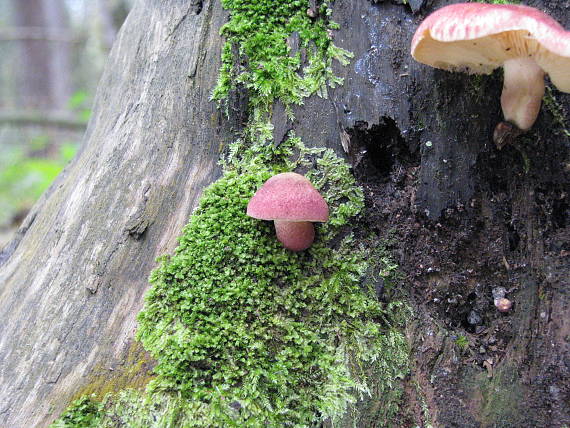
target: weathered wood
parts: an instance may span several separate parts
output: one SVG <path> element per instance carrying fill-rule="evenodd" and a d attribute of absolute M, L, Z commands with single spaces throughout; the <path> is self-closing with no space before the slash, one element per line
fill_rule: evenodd
<path fill-rule="evenodd" d="M 199 14 L 194 13 L 195 6 L 184 1 L 166 2 L 141 1 L 134 7 L 116 42 L 97 94 L 93 112 L 80 154 L 33 209 L 17 238 L 3 252 L 4 263 L 0 275 L 0 426 L 15 427 L 43 426 L 58 415 L 71 397 L 93 381 L 92 375 L 102 368 L 111 369 L 125 359 L 132 341 L 136 315 L 141 307 L 148 276 L 158 255 L 171 251 L 204 186 L 216 178 L 218 153 L 230 135 L 222 124 L 221 114 L 208 99 L 218 73 L 221 41 L 218 31 L 226 17 L 219 2 L 205 1 Z"/>

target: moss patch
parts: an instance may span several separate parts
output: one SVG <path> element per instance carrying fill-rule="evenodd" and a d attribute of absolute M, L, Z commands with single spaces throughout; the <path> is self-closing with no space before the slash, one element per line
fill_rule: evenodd
<path fill-rule="evenodd" d="M 466 390 L 470 391 L 474 403 L 479 403 L 480 408 L 474 409 L 474 412 L 483 426 L 491 426 L 501 428 L 511 428 L 525 426 L 525 419 L 524 412 L 521 412 L 521 403 L 523 402 L 524 394 L 519 381 L 520 378 L 516 364 L 510 363 L 506 363 L 495 370 L 492 378 L 489 378 L 486 373 L 482 373 L 477 370 L 469 369 L 464 377 Z"/>
<path fill-rule="evenodd" d="M 69 427 L 84 428 L 97 427 L 101 417 L 101 405 L 91 396 L 85 395 L 80 398 L 73 401 L 60 418 L 51 425 L 52 428 L 58 428 Z"/>
<path fill-rule="evenodd" d="M 333 86 L 343 81 L 334 76 L 331 65 L 334 58 L 347 65 L 350 53 L 335 46 L 332 42 L 330 32 L 339 27 L 328 19 L 330 1 L 321 2 L 312 19 L 307 13 L 309 6 L 308 0 L 295 0 L 283 2 L 276 2 L 272 0 L 222 0 L 222 4 L 230 13 L 230 21 L 222 27 L 221 33 L 226 39 L 222 55 L 222 66 L 218 83 L 211 97 L 219 102 L 226 100 L 231 89 L 240 86 L 248 90 L 251 108 L 267 111 L 274 101 L 280 100 L 287 106 L 293 104 L 300 104 L 303 98 L 316 93 L 326 97 L 327 86 Z"/>
<path fill-rule="evenodd" d="M 566 137 L 570 137 L 570 131 L 567 124 L 567 115 L 564 110 L 561 104 L 555 98 L 553 89 L 549 86 L 546 86 L 545 94 L 543 98 L 543 102 L 547 110 L 550 114 L 556 127 L 555 133 L 565 135 Z"/>
<path fill-rule="evenodd" d="M 90 373 L 86 385 L 78 390 L 76 394 L 72 397 L 71 401 L 80 400 L 83 396 L 96 397 L 103 397 L 108 394 L 128 388 L 139 390 L 144 390 L 149 381 L 155 377 L 152 374 L 152 367 L 155 363 L 145 350 L 140 342 L 132 341 L 124 358 L 121 365 L 115 367 L 111 370 L 107 367 L 100 365 L 93 368 Z"/>

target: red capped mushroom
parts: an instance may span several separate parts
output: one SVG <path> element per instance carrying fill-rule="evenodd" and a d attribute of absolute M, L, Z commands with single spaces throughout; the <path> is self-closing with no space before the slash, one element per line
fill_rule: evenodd
<path fill-rule="evenodd" d="M 496 126 L 494 138 L 499 149 L 519 134 L 531 128 L 537 118 L 545 88 L 544 73 L 548 74 L 553 84 L 562 92 L 570 92 L 570 32 L 549 16 L 534 8 L 518 5 L 499 5 L 475 3 L 460 3 L 443 7 L 426 18 L 417 29 L 411 44 L 411 54 L 417 61 L 434 67 L 452 71 L 465 71 L 470 73 L 487 74 L 498 67 L 504 66 L 504 81 L 501 104 L 505 120 Z"/>
<path fill-rule="evenodd" d="M 275 175 L 265 182 L 250 200 L 247 207 L 247 215 L 257 219 L 274 220 L 277 238 L 286 248 L 292 251 L 301 251 L 309 248 L 314 240 L 315 233 L 312 222 L 326 222 L 328 218 L 328 207 L 325 201 L 308 179 L 297 173 L 289 172 Z"/>

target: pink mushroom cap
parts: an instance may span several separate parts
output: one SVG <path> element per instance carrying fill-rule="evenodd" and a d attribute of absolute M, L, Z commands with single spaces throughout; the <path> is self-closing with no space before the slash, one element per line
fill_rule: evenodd
<path fill-rule="evenodd" d="M 441 8 L 430 15 L 421 23 L 413 37 L 411 47 L 412 56 L 418 61 L 438 68 L 487 74 L 508 60 L 523 57 L 531 57 L 550 77 L 554 85 L 561 91 L 570 92 L 570 33 L 551 17 L 536 9 L 520 5 L 499 5 L 475 3 L 458 3 Z"/>
<path fill-rule="evenodd" d="M 288 172 L 275 175 L 266 181 L 250 200 L 247 207 L 247 215 L 254 218 L 266 220 L 303 221 L 314 222 L 327 222 L 329 213 L 327 203 L 306 177 L 296 173 Z"/>

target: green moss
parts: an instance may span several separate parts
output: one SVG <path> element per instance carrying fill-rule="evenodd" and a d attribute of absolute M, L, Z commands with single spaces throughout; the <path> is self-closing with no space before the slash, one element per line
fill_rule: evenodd
<path fill-rule="evenodd" d="M 467 350 L 470 344 L 469 339 L 464 335 L 460 334 L 455 338 L 454 342 L 457 347 L 463 352 L 463 351 Z"/>
<path fill-rule="evenodd" d="M 71 401 L 87 396 L 92 397 L 103 397 L 110 393 L 129 388 L 139 390 L 144 390 L 149 381 L 154 378 L 152 371 L 153 361 L 145 350 L 140 342 L 133 341 L 130 345 L 123 357 L 123 363 L 110 371 L 108 366 L 99 365 L 94 367 L 90 372 L 85 385 L 81 388 L 72 396 Z"/>
<path fill-rule="evenodd" d="M 556 132 L 565 135 L 566 137 L 570 137 L 570 131 L 569 131 L 566 119 L 567 115 L 565 113 L 563 108 L 560 104 L 556 99 L 550 86 L 547 86 L 543 100 L 546 110 L 550 113 L 557 128 Z"/>
<path fill-rule="evenodd" d="M 334 86 L 343 82 L 332 72 L 332 62 L 335 58 L 345 65 L 350 56 L 348 52 L 335 46 L 331 40 L 330 32 L 338 27 L 328 19 L 330 1 L 322 2 L 316 18 L 312 20 L 307 13 L 309 6 L 308 0 L 295 0 L 284 2 L 277 2 L 270 0 L 222 0 L 222 4 L 230 13 L 230 21 L 221 28 L 221 33 L 226 39 L 222 54 L 222 66 L 218 83 L 212 94 L 212 98 L 220 102 L 226 99 L 231 89 L 240 86 L 247 88 L 252 109 L 260 108 L 266 112 L 276 99 L 282 101 L 285 105 L 300 104 L 303 98 L 316 93 L 322 96 L 326 96 L 327 85 Z"/>
<path fill-rule="evenodd" d="M 382 322 L 392 326 L 382 334 L 382 344 L 375 348 L 376 358 L 373 362 L 360 366 L 369 384 L 369 394 L 359 399 L 356 403 L 350 405 L 347 412 L 340 419 L 338 426 L 343 427 L 355 426 L 368 427 L 401 428 L 402 416 L 400 406 L 404 393 L 401 382 L 409 372 L 409 347 L 405 337 L 401 332 L 405 326 L 405 322 L 410 316 L 410 308 L 399 300 L 387 305 L 385 309 L 390 316 Z"/>
<path fill-rule="evenodd" d="M 97 427 L 100 421 L 101 415 L 101 404 L 96 401 L 92 396 L 86 395 L 73 401 L 65 412 L 61 415 L 59 419 L 50 426 L 53 428 L 86 428 Z"/>
<path fill-rule="evenodd" d="M 528 426 L 528 420 L 525 420 L 525 415 L 521 408 L 524 392 L 521 386 L 519 369 L 515 362 L 507 362 L 494 368 L 492 377 L 488 377 L 487 373 L 472 368 L 468 369 L 464 376 L 465 388 L 473 397 L 473 402 L 479 403 L 479 407 L 474 412 L 482 426 L 491 426 L 501 428 L 512 428 L 524 426 Z"/>

